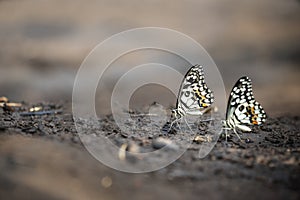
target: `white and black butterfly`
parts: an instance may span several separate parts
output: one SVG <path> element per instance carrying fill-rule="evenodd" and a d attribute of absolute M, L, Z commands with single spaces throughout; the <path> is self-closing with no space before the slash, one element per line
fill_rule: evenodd
<path fill-rule="evenodd" d="M 176 108 L 172 110 L 171 123 L 171 128 L 173 123 L 179 121 L 183 116 L 188 115 L 202 115 L 205 111 L 205 109 L 209 107 L 214 101 L 214 97 L 213 93 L 207 86 L 205 82 L 203 68 L 199 65 L 193 65 L 186 74 L 181 84 L 176 104 Z"/>
<path fill-rule="evenodd" d="M 233 130 L 240 140 L 239 134 L 237 133 L 237 129 L 248 132 L 252 131 L 249 125 L 259 125 L 266 121 L 266 114 L 262 107 L 254 98 L 252 91 L 252 84 L 250 78 L 245 76 L 240 78 L 236 83 L 233 88 L 230 94 L 227 107 L 226 116 L 226 120 L 224 121 L 223 128 L 225 131 L 226 137 L 227 139 L 227 130 Z"/>

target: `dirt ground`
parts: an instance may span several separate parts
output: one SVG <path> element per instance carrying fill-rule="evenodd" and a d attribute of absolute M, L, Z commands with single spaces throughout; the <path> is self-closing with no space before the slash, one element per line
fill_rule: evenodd
<path fill-rule="evenodd" d="M 23 106 L 12 111 L 5 107 L 0 109 L 0 199 L 176 199 L 292 199 L 299 199 L 300 167 L 300 125 L 299 116 L 289 116 L 273 118 L 269 118 L 263 126 L 254 128 L 251 134 L 242 134 L 243 142 L 233 137 L 226 142 L 221 137 L 213 150 L 203 160 L 197 157 L 200 144 L 194 141 L 182 157 L 167 167 L 154 172 L 139 174 L 131 174 L 117 171 L 105 166 L 92 157 L 82 144 L 76 132 L 71 112 L 63 104 L 45 103 L 30 105 L 23 102 Z M 112 138 L 118 140 L 125 140 L 135 142 L 142 150 L 143 146 L 135 137 L 127 137 L 113 127 L 113 121 L 106 120 L 107 126 L 106 132 Z M 33 107 L 37 107 L 41 109 L 33 114 L 28 110 Z M 154 138 L 144 137 L 151 142 Z"/>

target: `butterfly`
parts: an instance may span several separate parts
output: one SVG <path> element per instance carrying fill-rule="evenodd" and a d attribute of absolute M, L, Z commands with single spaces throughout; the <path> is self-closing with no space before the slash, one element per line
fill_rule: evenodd
<path fill-rule="evenodd" d="M 171 121 L 171 128 L 174 122 L 178 122 L 180 119 L 186 115 L 202 115 L 205 111 L 205 109 L 209 107 L 214 101 L 214 97 L 213 93 L 207 86 L 204 77 L 203 67 L 197 64 L 191 67 L 186 74 L 181 84 L 177 99 L 176 108 L 172 110 Z"/>
<path fill-rule="evenodd" d="M 266 121 L 266 114 L 264 110 L 260 104 L 255 100 L 252 91 L 252 83 L 250 78 L 244 76 L 239 79 L 233 87 L 228 100 L 226 115 L 226 119 L 223 124 L 223 130 L 225 130 L 226 138 L 227 140 L 227 130 L 233 130 L 240 140 L 242 140 L 237 132 L 237 129 L 247 132 L 251 131 L 250 125 L 259 125 Z"/>

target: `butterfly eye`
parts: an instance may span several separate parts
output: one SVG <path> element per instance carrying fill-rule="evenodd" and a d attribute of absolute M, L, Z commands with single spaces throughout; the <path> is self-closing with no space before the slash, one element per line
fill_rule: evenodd
<path fill-rule="evenodd" d="M 190 95 L 190 91 L 186 91 L 185 94 L 186 98 L 187 97 Z"/>

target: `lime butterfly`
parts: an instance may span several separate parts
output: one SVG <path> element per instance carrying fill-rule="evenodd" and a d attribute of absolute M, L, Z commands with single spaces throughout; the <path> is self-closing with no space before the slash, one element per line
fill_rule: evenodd
<path fill-rule="evenodd" d="M 176 108 L 172 110 L 171 123 L 171 128 L 174 122 L 178 122 L 180 119 L 186 115 L 202 115 L 205 111 L 205 109 L 209 107 L 214 101 L 214 97 L 213 93 L 207 86 L 204 77 L 203 67 L 197 64 L 197 65 L 192 66 L 186 74 L 181 84 L 176 104 Z"/>
<path fill-rule="evenodd" d="M 252 129 L 247 125 L 259 125 L 266 121 L 266 114 L 264 110 L 260 104 L 255 100 L 252 91 L 252 86 L 251 79 L 245 76 L 239 79 L 234 86 L 230 94 L 227 106 L 226 119 L 223 124 L 223 130 L 225 130 L 226 138 L 227 140 L 227 130 L 233 130 L 240 140 L 242 140 L 237 132 L 237 129 L 248 132 Z"/>

